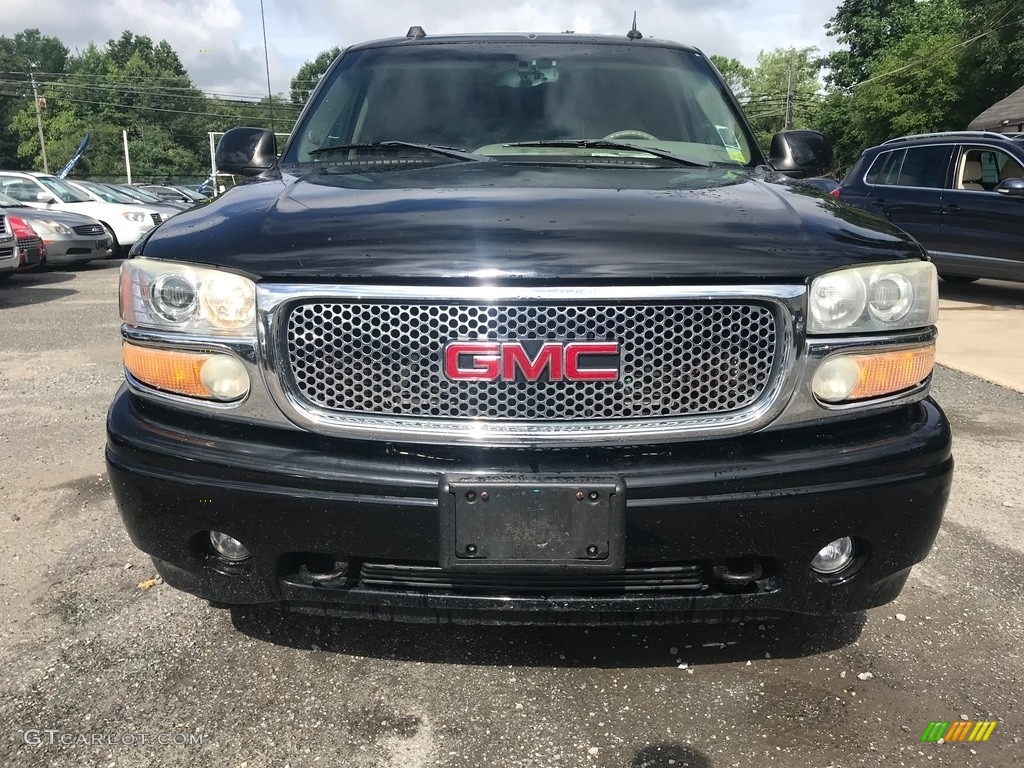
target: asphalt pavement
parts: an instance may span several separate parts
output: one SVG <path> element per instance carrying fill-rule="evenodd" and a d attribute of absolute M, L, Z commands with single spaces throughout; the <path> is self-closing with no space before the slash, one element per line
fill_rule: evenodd
<path fill-rule="evenodd" d="M 330 621 L 255 609 L 224 611 L 155 581 L 152 565 L 128 542 L 107 485 L 102 461 L 105 410 L 121 379 L 114 262 L 78 270 L 16 277 L 0 287 L 0 701 L 0 764 L 15 766 L 190 766 L 226 768 L 341 766 L 356 768 L 613 766 L 718 768 L 756 766 L 1010 766 L 1023 764 L 1024 530 L 1024 394 L 971 374 L 997 379 L 999 358 L 1020 362 L 1024 285 L 983 284 L 947 290 L 940 325 L 952 341 L 966 312 L 999 316 L 999 323 L 973 326 L 967 337 L 1000 353 L 978 353 L 982 368 L 945 344 L 933 391 L 954 424 L 957 467 L 952 498 L 935 547 L 894 604 L 837 620 L 625 630 L 483 628 Z M 998 721 L 987 743 L 924 743 L 920 738 L 931 721 Z"/>

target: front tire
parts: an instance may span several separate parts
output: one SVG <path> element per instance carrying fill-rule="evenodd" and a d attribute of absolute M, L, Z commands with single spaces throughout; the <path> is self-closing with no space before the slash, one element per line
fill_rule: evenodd
<path fill-rule="evenodd" d="M 108 258 L 118 258 L 121 254 L 122 249 L 112 228 L 104 222 L 101 222 L 111 240 L 111 254 Z"/>

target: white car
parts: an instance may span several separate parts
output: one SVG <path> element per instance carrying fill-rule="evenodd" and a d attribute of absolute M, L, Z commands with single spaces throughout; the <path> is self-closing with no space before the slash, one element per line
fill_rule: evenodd
<path fill-rule="evenodd" d="M 114 188 L 106 184 L 88 181 L 65 179 L 65 182 L 88 195 L 91 199 L 100 201 L 132 206 L 160 214 L 163 221 L 180 212 L 185 208 L 169 205 L 164 202 L 148 203 L 134 199 Z"/>
<path fill-rule="evenodd" d="M 144 234 L 162 221 L 165 217 L 162 211 L 146 205 L 128 205 L 95 200 L 66 181 L 55 176 L 33 172 L 11 171 L 0 171 L 0 191 L 34 208 L 42 210 L 60 210 L 84 214 L 98 220 L 112 237 L 115 255 L 125 255 L 130 247 Z"/>

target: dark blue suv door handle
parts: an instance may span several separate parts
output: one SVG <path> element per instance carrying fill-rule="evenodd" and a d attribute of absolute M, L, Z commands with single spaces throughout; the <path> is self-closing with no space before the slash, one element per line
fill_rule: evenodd
<path fill-rule="evenodd" d="M 874 205 L 879 206 L 885 205 L 886 201 L 885 199 L 879 198 L 872 201 Z"/>

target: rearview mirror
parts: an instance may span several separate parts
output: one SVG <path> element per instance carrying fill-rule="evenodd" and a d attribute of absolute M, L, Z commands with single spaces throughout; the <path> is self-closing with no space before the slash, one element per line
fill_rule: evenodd
<path fill-rule="evenodd" d="M 827 175 L 834 167 L 834 155 L 831 143 L 822 133 L 810 130 L 792 130 L 777 132 L 772 139 L 769 163 L 777 171 L 792 178 L 807 178 Z"/>
<path fill-rule="evenodd" d="M 271 131 L 259 128 L 243 127 L 229 130 L 221 138 L 216 150 L 215 162 L 219 172 L 247 176 L 255 176 L 273 167 L 277 160 L 276 137 Z"/>
<path fill-rule="evenodd" d="M 996 192 L 1003 195 L 1015 197 L 1024 197 L 1024 179 L 1020 178 L 1013 178 L 1002 181 L 995 189 Z"/>

